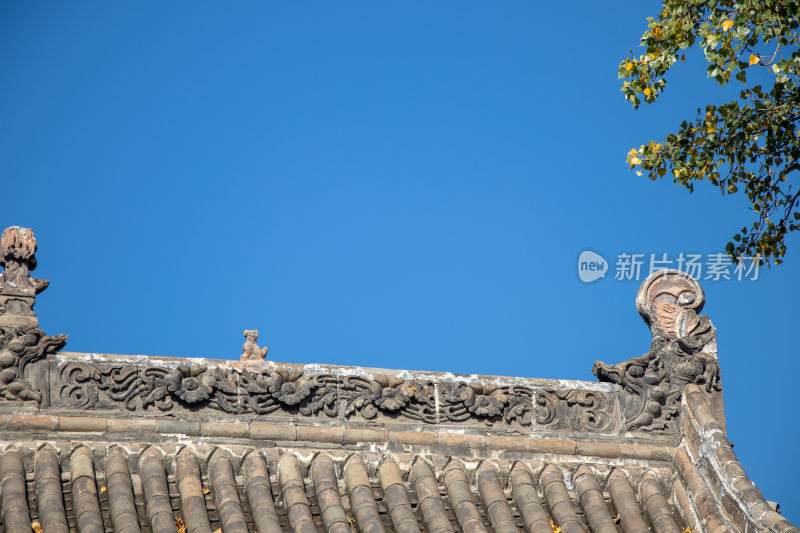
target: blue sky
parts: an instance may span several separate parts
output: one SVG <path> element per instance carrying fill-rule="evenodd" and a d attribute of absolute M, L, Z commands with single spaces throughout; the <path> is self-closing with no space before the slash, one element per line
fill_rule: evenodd
<path fill-rule="evenodd" d="M 70 351 L 233 358 L 241 354 L 242 330 L 256 327 L 273 360 L 589 380 L 594 359 L 615 363 L 646 352 L 651 337 L 633 305 L 638 282 L 606 278 L 586 285 L 577 278 L 579 252 L 591 248 L 614 263 L 617 253 L 718 253 L 736 230 L 752 221 L 745 202 L 700 185 L 693 195 L 667 181 L 654 183 L 627 170 L 625 155 L 630 148 L 661 137 L 707 102 L 719 103 L 727 93 L 705 78 L 705 66 L 696 52 L 676 70 L 657 105 L 634 111 L 620 94 L 617 66 L 661 4 L 642 0 L 606 3 L 474 2 L 304 2 L 4 3 L 0 8 L 0 174 L 3 180 L 3 225 L 33 226 L 40 245 L 38 275 L 53 282 L 36 306 L 46 332 L 70 334 Z M 746 470 L 769 500 L 778 500 L 789 520 L 800 523 L 800 503 L 791 482 L 798 475 L 796 378 L 800 373 L 796 319 L 800 240 L 792 235 L 785 265 L 760 272 L 758 281 L 706 281 L 706 311 L 717 328 L 730 438 Z"/>

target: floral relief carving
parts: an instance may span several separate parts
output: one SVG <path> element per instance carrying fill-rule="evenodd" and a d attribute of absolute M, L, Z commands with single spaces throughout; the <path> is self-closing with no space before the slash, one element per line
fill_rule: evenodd
<path fill-rule="evenodd" d="M 188 365 L 181 365 L 174 371 L 167 374 L 163 379 L 167 384 L 167 390 L 172 393 L 185 403 L 190 404 L 195 404 L 208 399 L 212 395 L 216 383 L 216 379 L 211 372 L 207 372 L 207 365 L 199 365 L 194 368 Z"/>
<path fill-rule="evenodd" d="M 501 420 L 509 424 L 513 422 L 523 425 L 530 425 L 532 417 L 532 391 L 526 387 L 516 386 L 499 387 L 477 383 L 454 382 L 440 384 L 441 394 L 444 404 L 441 412 L 447 420 L 453 422 L 461 422 L 474 418 L 488 424 Z"/>
<path fill-rule="evenodd" d="M 374 420 L 380 416 L 391 418 L 405 418 L 432 424 L 471 423 L 517 427 L 543 426 L 564 429 L 616 432 L 614 404 L 608 393 L 579 390 L 539 390 L 519 385 L 500 386 L 478 383 L 409 380 L 394 376 L 333 375 L 325 373 L 307 374 L 298 367 L 255 371 L 224 366 L 184 365 L 173 368 L 76 362 L 70 362 L 60 366 L 58 398 L 62 405 L 82 409 L 124 409 L 130 411 L 170 411 L 203 407 L 235 414 L 298 416 L 321 416 L 329 418 Z"/>
<path fill-rule="evenodd" d="M 366 419 L 374 419 L 380 412 L 389 417 L 400 416 L 428 422 L 435 422 L 435 391 L 432 384 L 393 376 L 379 376 L 371 378 L 360 376 L 346 376 L 342 378 L 340 389 L 345 417 L 351 417 L 357 414 Z"/>

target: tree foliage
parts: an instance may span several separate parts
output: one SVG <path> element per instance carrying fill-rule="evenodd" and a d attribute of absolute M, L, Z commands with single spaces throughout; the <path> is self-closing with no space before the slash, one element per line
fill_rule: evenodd
<path fill-rule="evenodd" d="M 639 176 L 645 173 L 654 180 L 669 174 L 676 183 L 693 191 L 695 182 L 706 180 L 728 195 L 746 195 L 755 213 L 755 221 L 735 234 L 726 248 L 731 257 L 760 255 L 767 262 L 780 263 L 786 251 L 785 238 L 788 233 L 800 229 L 800 193 L 797 182 L 800 169 L 800 85 L 800 57 L 798 27 L 800 23 L 800 0 L 665 0 L 662 11 L 654 18 L 648 18 L 648 26 L 641 39 L 645 52 L 637 57 L 632 52 L 620 63 L 619 72 L 625 97 L 636 108 L 643 102 L 654 103 L 666 87 L 665 74 L 680 61 L 685 61 L 685 51 L 696 44 L 703 52 L 708 65 L 708 75 L 723 86 L 734 80 L 742 87 L 738 99 L 718 105 L 707 105 L 694 119 L 682 122 L 677 132 L 668 134 L 660 143 L 652 141 L 628 153 L 627 161 Z"/>

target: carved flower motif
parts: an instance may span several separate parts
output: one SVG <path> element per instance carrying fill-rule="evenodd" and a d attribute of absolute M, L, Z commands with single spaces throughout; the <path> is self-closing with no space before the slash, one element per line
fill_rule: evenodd
<path fill-rule="evenodd" d="M 277 375 L 271 387 L 272 395 L 280 402 L 290 406 L 297 405 L 309 396 L 311 392 L 311 385 L 308 381 L 301 378 L 295 381 L 291 381 L 285 380 L 282 376 Z"/>
<path fill-rule="evenodd" d="M 468 406 L 468 410 L 475 415 L 479 417 L 494 417 L 502 414 L 504 403 L 492 395 L 475 395 L 472 405 Z"/>
<path fill-rule="evenodd" d="M 193 367 L 188 365 L 181 365 L 175 370 L 166 375 L 164 379 L 167 384 L 167 389 L 183 401 L 189 404 L 199 403 L 209 398 L 214 389 L 216 382 L 216 378 L 207 369 L 206 365 L 198 365 Z"/>
<path fill-rule="evenodd" d="M 407 405 L 409 401 L 409 397 L 400 387 L 392 388 L 387 387 L 382 389 L 380 397 L 374 401 L 376 405 L 383 410 L 390 411 L 396 411 L 401 409 Z"/>
<path fill-rule="evenodd" d="M 505 407 L 509 400 L 508 394 L 501 389 L 495 389 L 469 386 L 460 383 L 458 387 L 454 390 L 446 391 L 444 395 L 445 400 L 452 403 L 462 403 L 467 410 L 474 415 L 480 418 L 492 418 L 502 415 Z"/>

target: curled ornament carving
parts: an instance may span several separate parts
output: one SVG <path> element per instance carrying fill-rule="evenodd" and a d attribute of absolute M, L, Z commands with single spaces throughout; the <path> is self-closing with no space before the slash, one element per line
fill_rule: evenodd
<path fill-rule="evenodd" d="M 173 411 L 179 409 L 209 408 L 235 414 L 266 415 L 276 413 L 292 416 L 357 417 L 372 419 L 381 414 L 392 417 L 401 416 L 430 423 L 436 423 L 435 390 L 431 383 L 405 380 L 395 377 L 377 376 L 373 379 L 360 376 L 336 376 L 329 374 L 307 374 L 299 368 L 255 371 L 230 367 L 208 367 L 204 365 L 182 365 L 173 369 L 155 366 L 116 365 L 93 362 L 69 362 L 59 367 L 58 398 L 62 405 L 78 409 L 124 409 L 130 411 Z"/>
<path fill-rule="evenodd" d="M 58 371 L 57 397 L 60 405 L 77 409 L 123 409 L 129 411 L 171 412 L 204 409 L 220 410 L 227 413 L 300 417 L 312 416 L 342 420 L 409 419 L 431 424 L 462 424 L 498 425 L 521 429 L 535 424 L 554 430 L 587 430 L 617 434 L 617 414 L 608 392 L 575 389 L 563 390 L 542 390 L 520 385 L 499 386 L 477 382 L 421 380 L 382 375 L 336 375 L 328 373 L 307 373 L 300 367 L 256 370 L 226 365 L 211 367 L 204 364 L 187 364 L 173 368 L 72 361 L 62 364 Z"/>
<path fill-rule="evenodd" d="M 531 425 L 533 414 L 533 391 L 527 387 L 519 386 L 505 386 L 501 387 L 479 383 L 451 382 L 440 384 L 441 396 L 441 412 L 445 421 L 454 422 L 461 422 L 471 419 L 483 422 L 489 425 L 501 420 L 508 424 L 514 423 L 525 426 Z"/>
<path fill-rule="evenodd" d="M 49 399 L 47 395 L 47 366 L 43 358 L 60 350 L 66 343 L 67 335 L 47 336 L 38 326 L 38 321 L 33 310 L 36 295 L 46 289 L 50 282 L 34 278 L 30 274 L 37 266 L 36 256 L 37 244 L 32 229 L 13 226 L 5 229 L 0 238 L 0 264 L 4 269 L 0 277 L 0 401 L 27 402 L 37 402 L 41 408 L 46 406 Z"/>
<path fill-rule="evenodd" d="M 66 345 L 67 335 L 48 336 L 40 329 L 30 326 L 0 326 L 0 399 L 11 401 L 33 401 L 42 403 L 44 382 L 34 383 L 34 377 L 30 371 L 32 365 L 49 354 L 54 353 Z"/>
<path fill-rule="evenodd" d="M 716 332 L 707 316 L 698 314 L 705 302 L 704 292 L 696 280 L 687 274 L 674 270 L 662 270 L 651 275 L 644 282 L 637 293 L 637 308 L 651 330 L 653 339 L 650 350 L 643 355 L 615 365 L 596 361 L 592 371 L 600 380 L 618 384 L 623 390 L 623 406 L 626 428 L 630 430 L 664 431 L 673 425 L 678 413 L 683 388 L 690 383 L 701 384 L 709 395 L 721 391 L 720 371 L 716 351 Z"/>
<path fill-rule="evenodd" d="M 563 429 L 578 432 L 616 432 L 616 414 L 613 408 L 613 402 L 607 392 L 575 389 L 556 390 L 551 389 L 536 392 L 535 419 L 538 427 L 551 427 L 555 429 Z"/>

